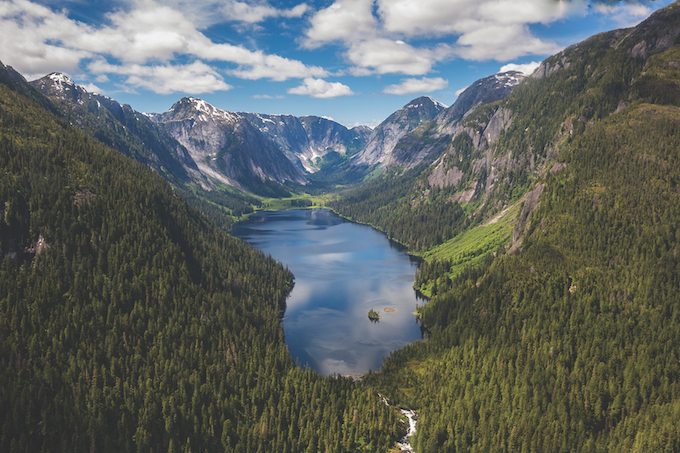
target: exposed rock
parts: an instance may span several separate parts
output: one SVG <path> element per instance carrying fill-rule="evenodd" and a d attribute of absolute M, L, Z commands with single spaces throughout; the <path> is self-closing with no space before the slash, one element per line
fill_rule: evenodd
<path fill-rule="evenodd" d="M 512 110 L 505 108 L 499 108 L 492 117 L 484 131 L 484 137 L 488 145 L 490 145 L 497 141 L 502 131 L 509 127 L 512 121 Z"/>
<path fill-rule="evenodd" d="M 74 201 L 76 205 L 80 206 L 84 204 L 87 204 L 91 202 L 96 199 L 97 195 L 86 189 L 80 189 L 74 196 Z"/>
<path fill-rule="evenodd" d="M 539 206 L 539 198 L 543 192 L 546 186 L 546 184 L 541 183 L 536 185 L 533 189 L 526 194 L 523 207 L 512 234 L 511 246 L 507 253 L 511 254 L 514 253 L 520 249 L 522 240 L 526 232 L 530 229 L 531 223 L 531 216 Z"/>
<path fill-rule="evenodd" d="M 464 175 L 458 168 L 454 166 L 446 170 L 443 162 L 442 161 L 428 177 L 428 182 L 430 187 L 437 186 L 441 188 L 455 186 L 459 184 Z"/>
<path fill-rule="evenodd" d="M 556 72 L 561 69 L 568 69 L 571 64 L 566 56 L 562 56 L 561 59 L 553 63 L 547 60 L 541 63 L 539 67 L 532 73 L 531 77 L 535 79 L 540 79 L 544 77 L 548 77 Z"/>
<path fill-rule="evenodd" d="M 401 109 L 391 115 L 372 131 L 365 147 L 353 159 L 353 165 L 368 165 L 381 164 L 386 167 L 399 162 L 393 158 L 392 153 L 399 141 L 410 132 L 434 118 L 447 107 L 429 97 L 425 96 L 411 101 Z"/>

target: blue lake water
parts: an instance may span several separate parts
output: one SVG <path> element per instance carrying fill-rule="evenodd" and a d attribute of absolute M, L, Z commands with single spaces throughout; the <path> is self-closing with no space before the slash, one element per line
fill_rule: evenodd
<path fill-rule="evenodd" d="M 413 285 L 417 263 L 398 245 L 388 240 L 386 236 L 370 227 L 345 221 L 330 211 L 317 209 L 255 213 L 246 221 L 234 226 L 232 233 L 285 264 L 295 274 L 295 285 L 288 299 L 283 324 L 287 344 L 293 357 L 324 375 L 338 374 L 345 375 L 379 369 L 382 365 L 382 358 L 392 351 L 421 338 L 421 332 L 414 313 L 418 300 Z M 373 323 L 367 316 L 370 309 L 378 311 L 383 319 Z M 385 307 L 395 311 L 384 311 Z"/>

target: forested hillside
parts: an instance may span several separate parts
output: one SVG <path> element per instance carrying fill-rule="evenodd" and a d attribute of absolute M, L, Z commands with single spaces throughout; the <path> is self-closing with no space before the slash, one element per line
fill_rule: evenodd
<path fill-rule="evenodd" d="M 284 344 L 280 316 L 293 277 L 282 265 L 215 228 L 151 170 L 94 141 L 0 79 L 0 364 L 0 451 L 112 451 L 255 451 L 385 451 L 404 430 L 393 409 L 386 407 L 374 392 L 343 378 L 324 378 L 294 365 Z"/>
<path fill-rule="evenodd" d="M 497 153 L 512 152 L 517 158 L 535 162 L 546 159 L 542 171 L 527 172 L 531 209 L 519 209 L 515 232 L 497 256 L 488 255 L 481 265 L 451 276 L 450 262 L 433 260 L 421 268 L 419 280 L 437 281 L 438 293 L 420 311 L 422 321 L 431 334 L 427 342 L 416 343 L 393 354 L 369 380 L 389 396 L 420 411 L 420 420 L 414 442 L 418 453 L 445 451 L 680 451 L 680 347 L 680 229 L 680 149 L 679 52 L 676 46 L 680 26 L 680 7 L 674 3 L 634 29 L 601 34 L 545 61 L 532 80 L 524 81 L 500 106 L 516 113 L 494 146 Z"/>

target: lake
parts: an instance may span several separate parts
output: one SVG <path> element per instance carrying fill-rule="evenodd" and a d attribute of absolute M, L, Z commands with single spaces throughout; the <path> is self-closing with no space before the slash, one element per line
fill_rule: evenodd
<path fill-rule="evenodd" d="M 413 285 L 417 263 L 404 249 L 373 228 L 344 220 L 328 209 L 256 212 L 249 219 L 234 226 L 231 234 L 244 240 L 288 266 L 295 276 L 295 285 L 288 299 L 283 324 L 287 344 L 293 357 L 324 375 L 340 374 L 345 375 L 375 370 L 382 366 L 382 358 L 391 352 L 421 338 L 421 332 L 414 313 L 418 300 Z M 381 319 L 375 323 L 368 318 L 370 308 L 379 312 Z"/>

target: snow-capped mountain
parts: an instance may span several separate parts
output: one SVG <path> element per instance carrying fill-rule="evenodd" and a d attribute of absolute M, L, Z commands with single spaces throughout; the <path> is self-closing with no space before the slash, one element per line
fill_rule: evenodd
<path fill-rule="evenodd" d="M 174 138 L 186 148 L 202 174 L 206 175 L 211 181 L 227 184 L 236 184 L 248 190 L 255 190 L 257 184 L 270 180 L 279 183 L 290 181 L 302 184 L 306 183 L 304 173 L 287 158 L 279 147 L 241 114 L 219 109 L 200 99 L 185 97 L 173 105 L 167 112 L 150 116 L 151 120 L 162 127 Z"/>

